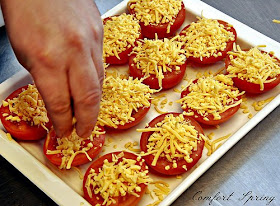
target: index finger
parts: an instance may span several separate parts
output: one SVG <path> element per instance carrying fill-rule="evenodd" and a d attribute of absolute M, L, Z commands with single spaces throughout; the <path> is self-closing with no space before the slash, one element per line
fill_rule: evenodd
<path fill-rule="evenodd" d="M 68 85 L 67 73 L 62 70 L 56 70 L 55 74 L 50 68 L 44 68 L 40 67 L 33 70 L 32 75 L 36 85 L 44 101 L 46 108 L 51 119 L 56 133 L 58 137 L 69 136 L 72 130 L 72 117 L 73 119 L 71 105 L 70 89 Z"/>
<path fill-rule="evenodd" d="M 77 120 L 76 127 L 77 134 L 82 137 L 86 137 L 89 136 L 96 123 L 99 111 L 99 107 L 102 91 L 100 84 L 103 78 L 103 76 L 99 74 L 90 56 L 89 58 L 82 60 L 83 64 L 79 62 L 83 58 L 76 58 L 80 60 L 72 64 L 72 67 L 69 72 L 69 76 L 71 92 L 74 104 L 74 113 Z"/>

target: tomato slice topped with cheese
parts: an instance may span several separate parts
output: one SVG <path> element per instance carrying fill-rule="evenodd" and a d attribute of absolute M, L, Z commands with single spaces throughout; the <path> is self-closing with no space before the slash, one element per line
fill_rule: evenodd
<path fill-rule="evenodd" d="M 168 89 L 173 87 L 177 85 L 183 79 L 186 68 L 186 57 L 183 49 L 182 48 L 182 42 L 177 41 L 178 36 L 171 39 L 157 40 L 150 40 L 146 39 L 138 42 L 137 47 L 134 48 L 132 53 L 129 59 L 129 69 L 130 75 L 134 78 L 144 78 L 143 83 L 149 85 L 153 89 Z"/>
<path fill-rule="evenodd" d="M 92 163 L 86 172 L 84 177 L 83 186 L 84 196 L 87 201 L 93 205 L 103 205 L 126 206 L 137 205 L 141 198 L 144 194 L 148 184 L 151 180 L 148 175 L 148 171 L 146 165 L 141 157 L 131 153 L 127 152 L 114 152 L 105 155 L 99 158 Z"/>
<path fill-rule="evenodd" d="M 152 170 L 165 175 L 179 175 L 191 169 L 198 161 L 201 157 L 204 146 L 203 131 L 200 125 L 192 118 L 179 113 L 167 113 L 159 116 L 152 120 L 145 129 L 138 129 L 137 131 L 143 132 L 140 141 L 141 153 L 147 164 Z"/>
<path fill-rule="evenodd" d="M 157 33 L 157 37 L 161 39 L 173 36 L 177 30 L 181 27 L 185 19 L 185 8 L 184 4 L 182 0 L 152 0 L 154 1 L 146 0 L 139 0 L 141 1 L 130 0 L 128 4 L 128 9 L 130 13 L 135 15 L 138 20 L 139 18 L 143 36 L 150 39 L 154 39 Z"/>
<path fill-rule="evenodd" d="M 2 105 L 0 109 L 0 115 L 1 121 L 5 129 L 15 138 L 19 140 L 37 140 L 42 138 L 46 136 L 48 130 L 53 125 L 48 117 L 46 109 L 43 101 L 37 89 L 34 85 L 26 85 L 16 90 L 12 93 L 4 100 Z"/>
<path fill-rule="evenodd" d="M 127 122 L 123 125 L 119 125 L 114 129 L 119 129 L 123 130 L 124 129 L 128 129 L 135 126 L 140 123 L 143 118 L 145 117 L 148 112 L 150 108 L 150 106 L 148 107 L 143 107 L 139 108 L 137 112 L 134 111 L 131 116 L 135 120 Z M 111 126 L 110 128 L 112 128 Z"/>
<path fill-rule="evenodd" d="M 237 88 L 233 86 L 233 82 L 231 78 L 226 75 L 218 75 L 216 76 L 202 77 L 192 82 L 181 94 L 181 99 L 177 102 L 181 103 L 185 115 L 194 117 L 198 122 L 208 125 L 217 125 L 222 123 L 226 121 L 232 117 L 236 113 L 240 107 L 242 101 L 241 97 L 245 92 L 240 92 Z"/>
<path fill-rule="evenodd" d="M 110 64 L 124 64 L 128 62 L 128 56 L 131 52 L 136 43 L 137 40 L 142 39 L 141 26 L 140 28 L 139 21 L 132 15 L 126 13 L 116 16 L 108 17 L 103 20 L 104 29 L 103 50 L 103 58 L 105 59 L 105 63 Z"/>
<path fill-rule="evenodd" d="M 228 51 L 232 51 L 233 45 L 237 38 L 236 32 L 233 26 L 224 21 L 204 18 L 199 18 L 198 22 L 194 22 L 187 26 L 180 32 L 181 40 L 185 42 L 184 49 L 186 50 L 186 54 L 189 60 L 201 64 L 212 64 L 221 60 L 226 57 Z"/>
<path fill-rule="evenodd" d="M 45 140 L 44 146 L 43 148 L 45 156 L 55 165 L 59 166 L 60 169 L 71 169 L 72 166 L 76 166 L 84 164 L 89 162 L 100 153 L 105 141 L 105 130 L 101 127 L 95 127 L 95 128 L 90 137 L 86 138 L 79 137 L 76 133 L 74 128 L 72 134 L 68 137 L 58 138 L 56 135 L 54 130 L 52 129 Z"/>
<path fill-rule="evenodd" d="M 254 94 L 258 94 L 266 92 L 272 89 L 277 86 L 280 82 L 280 60 L 274 56 L 264 51 L 261 51 L 256 47 L 249 50 L 242 50 L 238 47 L 239 49 L 233 52 L 230 52 L 225 61 L 225 65 L 228 73 L 232 78 L 236 87 L 237 87 L 241 90 Z"/>
<path fill-rule="evenodd" d="M 102 96 L 100 104 L 100 110 L 97 124 L 103 126 L 107 128 L 118 129 L 127 129 L 136 125 L 143 119 L 149 110 L 151 103 L 151 95 L 154 91 L 146 85 L 142 83 L 142 80 L 129 78 L 127 79 L 122 79 L 118 77 L 109 76 L 105 78 L 103 85 Z"/>

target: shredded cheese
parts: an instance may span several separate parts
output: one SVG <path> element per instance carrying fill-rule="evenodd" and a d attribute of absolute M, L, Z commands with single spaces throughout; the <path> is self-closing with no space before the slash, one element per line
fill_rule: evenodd
<path fill-rule="evenodd" d="M 67 137 L 57 138 L 57 145 L 55 150 L 47 150 L 47 154 L 49 155 L 60 154 L 62 155 L 62 160 L 59 169 L 71 169 L 72 162 L 74 161 L 75 157 L 79 154 L 85 154 L 89 160 L 90 161 L 92 161 L 87 152 L 94 147 L 94 146 L 92 142 L 96 139 L 94 138 L 99 138 L 100 133 L 101 134 L 102 134 L 106 133 L 101 131 L 99 127 L 95 126 L 91 136 L 86 138 L 79 137 L 76 132 L 75 127 L 73 130 L 70 136 Z M 84 142 L 87 140 L 91 140 L 90 141 L 89 143 Z M 100 146 L 101 148 L 102 146 L 102 142 Z"/>
<path fill-rule="evenodd" d="M 116 198 L 120 196 L 133 195 L 139 198 L 139 192 L 141 192 L 141 187 L 138 185 L 143 184 L 147 185 L 151 180 L 148 175 L 148 169 L 142 170 L 142 161 L 137 161 L 133 159 L 129 159 L 119 156 L 112 154 L 112 162 L 109 162 L 106 158 L 104 161 L 102 167 L 100 167 L 98 171 L 91 169 L 89 174 L 86 180 L 85 186 L 89 195 L 91 198 L 93 194 L 100 195 L 104 200 L 102 204 L 107 206 L 116 203 L 115 197 Z"/>
<path fill-rule="evenodd" d="M 264 106 L 268 103 L 272 101 L 275 97 L 271 97 L 269 98 L 264 100 L 258 101 L 253 102 L 252 106 L 254 107 L 255 111 L 261 111 L 259 110 L 263 109 Z"/>
<path fill-rule="evenodd" d="M 164 78 L 164 74 L 172 72 L 179 70 L 181 65 L 185 64 L 186 60 L 185 51 L 182 49 L 183 43 L 178 41 L 177 42 L 178 36 L 171 39 L 166 38 L 162 40 L 154 39 L 156 40 L 143 39 L 145 40 L 139 40 L 136 47 L 133 48 L 132 54 L 137 54 L 133 60 L 135 65 L 136 65 L 137 69 L 141 70 L 144 75 L 144 78 L 148 78 L 151 75 L 155 75 L 158 80 L 159 86 L 162 89 L 162 81 Z"/>
<path fill-rule="evenodd" d="M 6 137 L 7 137 L 9 141 L 12 141 L 13 139 L 10 133 L 6 133 Z"/>
<path fill-rule="evenodd" d="M 233 83 L 232 79 L 225 75 L 221 74 L 214 77 L 212 76 L 199 78 L 196 83 L 191 83 L 188 88 L 189 92 L 186 96 L 176 102 L 181 103 L 183 109 L 188 110 L 183 113 L 189 116 L 194 116 L 194 112 L 191 110 L 194 110 L 200 115 L 204 117 L 204 120 L 208 121 L 207 115 L 212 114 L 215 120 L 221 119 L 220 114 L 231 108 L 241 104 L 242 99 L 239 100 L 239 96 L 243 95 L 244 91 L 240 93 L 237 88 L 233 87 Z"/>
<path fill-rule="evenodd" d="M 130 0 L 128 4 L 131 7 L 129 8 L 135 11 L 136 17 L 139 21 L 144 23 L 145 26 L 150 25 L 155 25 L 168 23 L 167 32 L 168 33 L 170 33 L 170 28 L 173 24 L 175 20 L 175 19 L 182 7 L 182 0 Z"/>
<path fill-rule="evenodd" d="M 169 114 L 165 116 L 163 121 L 157 123 L 154 127 L 150 127 L 143 129 L 137 129 L 138 132 L 144 132 L 153 131 L 152 135 L 150 136 L 148 141 L 147 152 L 141 155 L 147 155 L 152 154 L 154 157 L 152 164 L 154 167 L 157 163 L 159 157 L 166 157 L 167 161 L 172 162 L 172 167 L 177 169 L 177 160 L 183 159 L 189 163 L 194 160 L 189 156 L 193 153 L 191 152 L 197 150 L 197 145 L 198 141 L 201 141 L 201 136 L 195 128 L 195 127 L 190 124 L 190 122 L 186 121 L 183 115 L 175 116 L 173 114 Z M 167 170 L 170 168 L 164 168 Z"/>
<path fill-rule="evenodd" d="M 226 27 L 222 24 L 220 24 L 217 20 L 209 19 L 202 17 L 203 18 L 198 17 L 198 21 L 191 23 L 189 27 L 181 32 L 181 41 L 185 42 L 185 48 L 187 57 L 191 56 L 197 58 L 201 60 L 205 57 L 209 57 L 212 56 L 217 57 L 222 55 L 221 51 L 225 50 L 227 46 L 227 43 L 231 41 L 235 41 L 235 36 L 232 32 L 228 31 L 232 26 L 228 24 Z"/>
<path fill-rule="evenodd" d="M 151 182 L 149 186 L 153 185 L 154 187 L 154 188 L 150 194 L 153 199 L 155 199 L 152 197 L 156 196 L 157 199 L 152 203 L 146 206 L 157 206 L 164 198 L 164 196 L 168 195 L 170 192 L 170 188 L 169 184 L 163 181 L 154 181 L 152 182 Z"/>
<path fill-rule="evenodd" d="M 212 140 L 214 136 L 214 133 L 211 133 L 205 136 L 203 136 L 203 138 L 205 142 L 204 146 L 207 148 L 208 152 L 207 151 L 207 156 L 209 156 L 215 152 L 224 142 L 226 140 L 231 136 L 231 133 L 221 137 L 214 140 Z"/>
<path fill-rule="evenodd" d="M 140 36 L 140 28 L 139 21 L 132 15 L 127 14 L 123 13 L 122 15 L 116 16 L 111 17 L 110 19 L 105 22 L 104 27 L 103 50 L 103 58 L 106 59 L 106 57 L 115 56 L 119 59 L 120 59 L 119 54 L 129 48 L 133 47 L 135 44 L 136 38 L 137 40 Z"/>
<path fill-rule="evenodd" d="M 227 69 L 231 77 L 237 77 L 240 79 L 245 80 L 252 83 L 260 85 L 260 90 L 264 90 L 264 84 L 269 83 L 275 80 L 278 75 L 280 75 L 280 64 L 279 60 L 274 57 L 271 57 L 268 53 L 262 52 L 256 47 L 252 48 L 248 51 L 241 51 L 240 47 L 236 47 L 234 52 L 228 52 L 230 59 L 230 64 Z"/>
<path fill-rule="evenodd" d="M 280 20 L 273 19 L 272 21 L 275 23 L 276 23 L 280 24 Z"/>
<path fill-rule="evenodd" d="M 134 121 L 136 119 L 132 116 L 136 112 L 141 108 L 146 107 L 150 107 L 151 94 L 155 91 L 151 89 L 147 85 L 143 84 L 141 80 L 129 78 L 130 79 L 113 78 L 111 75 L 105 78 L 103 85 L 102 96 L 100 104 L 100 110 L 97 124 L 103 126 L 108 126 L 116 129 L 119 125 L 123 125 L 130 122 Z"/>
<path fill-rule="evenodd" d="M 125 148 L 131 151 L 136 153 L 140 153 L 140 149 L 139 148 L 135 148 L 133 147 L 138 146 L 138 142 L 127 142 L 124 146 Z"/>
<path fill-rule="evenodd" d="M 18 122 L 22 120 L 25 121 L 30 122 L 31 125 L 41 125 L 44 129 L 48 130 L 45 126 L 45 124 L 49 122 L 49 119 L 47 115 L 47 111 L 44 103 L 41 96 L 38 91 L 35 85 L 33 85 L 29 84 L 27 88 L 28 89 L 23 89 L 23 91 L 16 97 L 12 99 L 8 99 L 7 101 L 3 100 L 2 102 L 4 107 L 9 107 L 10 112 L 14 114 L 10 114 L 12 115 L 5 114 L 6 118 L 5 119 L 13 122 L 14 121 Z"/>

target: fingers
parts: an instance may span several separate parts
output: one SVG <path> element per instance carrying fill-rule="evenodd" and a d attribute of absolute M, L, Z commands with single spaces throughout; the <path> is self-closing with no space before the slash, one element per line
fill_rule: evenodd
<path fill-rule="evenodd" d="M 92 55 L 92 60 L 98 76 L 99 84 L 100 88 L 102 89 L 103 82 L 104 78 L 104 70 L 102 58 L 102 46 L 99 46 L 95 52 L 93 50 L 91 57 Z"/>
<path fill-rule="evenodd" d="M 44 69 L 40 64 L 39 68 L 33 69 L 31 73 L 34 79 L 36 85 L 44 101 L 49 115 L 52 121 L 55 130 L 58 137 L 69 136 L 72 130 L 72 112 L 71 105 L 70 90 L 68 86 L 68 82 L 67 75 L 65 70 L 58 70 L 54 72 L 54 70 Z"/>
<path fill-rule="evenodd" d="M 100 82 L 103 77 L 96 67 L 90 56 L 89 58 L 76 58 L 80 59 L 71 64 L 71 68 L 69 72 L 70 88 L 73 99 L 74 105 L 74 114 L 77 120 L 76 127 L 77 134 L 82 137 L 86 137 L 90 135 L 92 130 L 95 126 L 98 115 L 99 109 L 99 104 L 101 97 L 101 91 Z"/>

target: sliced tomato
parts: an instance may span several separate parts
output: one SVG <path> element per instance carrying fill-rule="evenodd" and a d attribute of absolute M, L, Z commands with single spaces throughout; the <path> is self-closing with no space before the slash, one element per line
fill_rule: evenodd
<path fill-rule="evenodd" d="M 171 72 L 165 72 L 163 73 L 164 77 L 162 80 L 162 89 L 164 89 L 165 90 L 173 87 L 180 83 L 184 76 L 186 69 L 186 61 L 184 64 L 179 66 L 180 68 L 180 70 L 175 70 L 175 69 Z M 132 54 L 129 58 L 129 69 L 130 75 L 131 77 L 140 79 L 144 77 L 146 75 L 144 74 L 143 74 L 142 70 L 137 68 L 136 64 L 134 63 L 134 59 L 136 56 L 136 54 Z M 143 80 L 143 83 L 150 86 L 150 88 L 155 89 L 160 89 L 158 81 L 158 79 L 155 74 L 151 74 L 149 77 Z"/>
<path fill-rule="evenodd" d="M 177 164 L 177 168 L 173 168 L 173 163 L 168 161 L 166 157 L 159 157 L 159 158 L 155 166 L 152 165 L 153 160 L 155 155 L 151 154 L 143 157 L 144 158 L 146 163 L 152 170 L 161 174 L 168 175 L 178 175 L 186 172 L 182 165 L 186 165 L 187 170 L 189 170 L 198 162 L 202 155 L 202 153 L 204 146 L 204 141 L 203 139 L 197 142 L 197 149 L 196 151 L 192 150 L 192 154 L 189 156 L 194 160 L 190 163 L 187 162 L 183 159 L 176 159 Z M 148 151 L 147 145 L 150 137 L 153 133 L 154 132 L 143 132 L 141 136 L 140 145 L 141 151 L 146 152 Z M 160 115 L 159 116 L 155 118 L 149 123 L 148 127 L 153 127 L 158 123 L 164 120 L 165 116 L 169 114 L 173 114 L 174 116 L 178 116 L 181 114 L 179 113 L 168 113 Z M 202 127 L 194 119 L 190 117 L 184 116 L 186 120 L 190 122 L 192 126 L 194 126 L 196 130 L 197 130 L 199 134 L 204 134 L 203 131 Z M 168 170 L 164 169 L 167 165 L 171 168 Z"/>
<path fill-rule="evenodd" d="M 248 81 L 244 79 L 241 79 L 237 77 L 233 77 L 232 79 L 236 87 L 243 91 L 245 91 L 248 93 L 255 94 L 259 94 L 264 93 L 272 89 L 277 86 L 280 82 L 280 74 L 276 76 L 275 80 L 272 81 L 268 83 L 264 83 L 264 89 L 262 90 L 261 91 L 260 84 L 256 84 Z M 228 55 L 225 60 L 225 64 L 226 70 L 231 63 L 230 62 L 230 60 L 229 55 Z M 269 55 L 276 59 L 280 64 L 280 60 L 274 56 L 273 55 Z M 261 51 L 262 53 L 266 53 L 267 52 Z M 268 78 L 268 80 L 270 79 L 272 78 Z M 235 56 L 234 58 L 236 58 Z"/>
<path fill-rule="evenodd" d="M 135 119 L 134 121 L 129 121 L 131 122 L 126 123 L 123 125 L 117 125 L 117 128 L 113 128 L 113 127 L 106 126 L 107 128 L 121 130 L 128 129 L 135 126 L 140 123 L 143 118 L 145 117 L 148 112 L 150 108 L 151 107 L 143 107 L 139 108 L 137 112 L 135 111 L 132 112 L 132 117 L 136 118 Z"/>
<path fill-rule="evenodd" d="M 52 129 L 48 134 L 44 144 L 43 150 L 45 155 L 49 160 L 51 162 L 55 165 L 61 165 L 63 155 L 61 154 L 63 153 L 55 154 L 47 154 L 47 150 L 54 151 L 58 145 L 57 141 L 57 137 L 55 131 Z M 105 134 L 102 134 L 98 136 L 100 137 L 93 137 L 93 142 L 92 140 L 93 147 L 89 150 L 87 152 L 88 156 L 93 159 L 95 157 L 100 153 L 105 141 Z M 89 162 L 89 160 L 86 155 L 87 154 L 81 153 L 76 155 L 71 165 L 76 166 L 84 164 Z M 92 141 L 88 140 L 90 139 L 83 141 L 82 145 L 85 145 L 86 145 Z M 105 130 L 101 126 L 101 132 Z M 84 147 L 83 146 L 80 148 L 82 149 Z"/>
<path fill-rule="evenodd" d="M 122 152 L 114 152 L 105 155 L 99 158 L 93 162 L 87 170 L 84 177 L 83 184 L 84 197 L 90 204 L 95 205 L 100 204 L 101 206 L 104 201 L 104 199 L 98 194 L 94 194 L 94 192 L 93 191 L 93 196 L 92 199 L 89 195 L 85 186 L 85 184 L 91 169 L 95 169 L 93 170 L 98 171 L 103 165 L 104 160 L 106 159 L 110 162 L 112 162 L 112 154 L 117 155 Z M 138 186 L 141 187 L 141 191 L 136 193 L 140 196 L 138 197 L 131 195 L 120 196 L 116 198 L 115 197 L 116 203 L 117 204 L 110 204 L 113 206 L 135 206 L 139 202 L 141 198 L 145 193 L 147 186 L 147 185 L 143 184 L 143 183 Z M 136 155 L 129 152 L 123 152 L 124 156 L 118 160 L 120 162 L 123 158 L 137 160 L 137 157 Z M 142 162 L 142 165 L 137 161 L 137 165 L 141 165 L 141 171 L 145 171 L 146 169 L 146 164 Z"/>
<path fill-rule="evenodd" d="M 7 131 L 9 133 L 15 138 L 18 140 L 37 140 L 42 138 L 46 136 L 47 135 L 47 131 L 40 125 L 34 125 L 32 126 L 30 122 L 25 121 L 21 120 L 20 122 L 14 122 L 5 119 L 7 118 L 2 115 L 5 114 L 16 116 L 15 114 L 10 111 L 8 106 L 4 107 L 3 104 L 0 109 L 0 118 L 2 123 L 4 127 Z M 5 100 L 12 99 L 19 96 L 19 95 L 23 90 L 28 88 L 28 84 L 16 90 L 8 96 Z M 50 129 L 52 125 L 51 121 L 49 121 L 49 122 L 45 124 L 46 128 Z"/>
<path fill-rule="evenodd" d="M 200 58 L 191 56 L 187 59 L 189 60 L 196 63 L 201 64 L 212 64 L 222 60 L 223 59 L 227 56 L 227 52 L 232 50 L 233 49 L 233 45 L 237 38 L 237 34 L 235 29 L 232 27 L 228 28 L 228 23 L 224 21 L 220 20 L 217 20 L 219 23 L 224 25 L 226 30 L 233 33 L 235 37 L 235 39 L 231 41 L 228 41 L 225 50 L 222 51 L 222 50 L 217 51 L 215 54 L 219 54 L 217 53 L 220 52 L 223 54 L 220 56 L 218 56 L 216 57 L 212 55 L 209 57 L 203 57 L 202 61 Z M 187 30 L 190 26 L 191 25 L 187 25 L 180 33 L 180 35 L 186 35 L 183 31 Z"/>
<path fill-rule="evenodd" d="M 171 32 L 167 33 L 167 30 L 169 23 L 154 24 L 144 25 L 144 23 L 140 21 L 140 25 L 142 29 L 142 33 L 144 37 L 151 39 L 154 39 L 155 37 L 156 32 L 157 34 L 159 39 L 167 38 L 173 36 L 178 29 L 180 28 L 183 23 L 184 22 L 186 13 L 184 4 L 182 1 L 182 5 L 181 10 L 180 10 L 175 18 L 174 22 L 170 27 L 170 31 Z M 131 14 L 136 14 L 136 12 L 135 10 L 130 8 L 130 5 L 135 4 L 134 2 L 128 4 L 128 9 Z"/>
<path fill-rule="evenodd" d="M 129 44 L 130 46 L 128 47 L 123 51 L 119 53 L 118 54 L 119 58 L 115 56 L 110 56 L 105 58 L 105 62 L 109 64 L 113 64 L 117 65 L 126 64 L 128 62 L 129 58 L 129 54 L 131 53 L 134 46 L 130 44 Z M 140 26 L 139 33 L 140 33 L 139 37 L 135 39 L 134 44 L 136 44 L 137 40 L 142 39 L 143 39 L 143 36 L 141 31 L 141 27 Z M 112 17 L 108 17 L 103 20 L 103 25 L 105 25 L 107 21 L 112 19 Z"/>
<path fill-rule="evenodd" d="M 230 108 L 224 112 L 222 113 L 220 113 L 221 119 L 217 120 L 214 120 L 214 116 L 211 114 L 204 116 L 200 115 L 197 111 L 187 106 L 186 109 L 183 109 L 187 112 L 190 111 L 194 112 L 194 114 L 193 118 L 200 123 L 207 125 L 217 125 L 227 121 L 229 119 L 237 112 L 240 107 L 240 104 L 234 107 Z M 190 93 L 189 89 L 187 86 L 186 90 L 182 91 L 181 95 L 181 99 L 182 98 L 186 96 Z M 241 99 L 241 96 L 240 96 L 231 104 L 233 104 Z M 206 117 L 210 120 L 205 120 L 204 117 Z M 198 81 L 196 80 L 193 82 L 195 83 Z"/>

